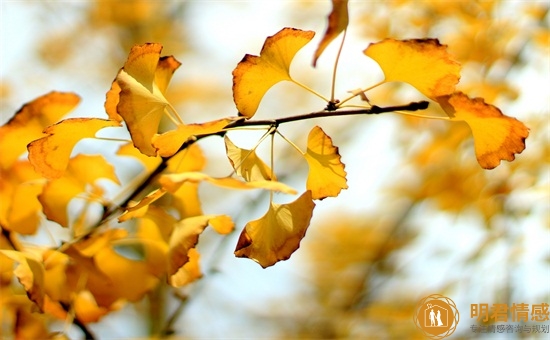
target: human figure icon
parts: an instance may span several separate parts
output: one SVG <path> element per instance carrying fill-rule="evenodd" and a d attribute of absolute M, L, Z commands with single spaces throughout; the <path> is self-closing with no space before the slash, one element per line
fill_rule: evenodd
<path fill-rule="evenodd" d="M 429 313 L 431 324 L 431 326 L 435 326 L 435 314 L 433 309 L 432 307 L 430 314 Z"/>
<path fill-rule="evenodd" d="M 439 309 L 437 312 L 437 317 L 436 315 L 437 321 L 437 326 L 443 326 L 443 324 L 441 320 L 441 313 Z"/>

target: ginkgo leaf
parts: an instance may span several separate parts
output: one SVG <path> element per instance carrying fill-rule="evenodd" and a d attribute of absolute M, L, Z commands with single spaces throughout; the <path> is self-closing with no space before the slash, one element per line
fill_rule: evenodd
<path fill-rule="evenodd" d="M 200 267 L 200 255 L 196 248 L 190 248 L 187 254 L 188 256 L 188 261 L 182 266 L 172 275 L 169 278 L 169 284 L 174 287 L 181 287 L 199 279 L 203 276 Z"/>
<path fill-rule="evenodd" d="M 94 257 L 94 262 L 98 269 L 106 275 L 109 280 L 90 282 L 89 285 L 94 285 L 90 289 L 95 296 L 107 294 L 118 299 L 126 299 L 133 302 L 138 301 L 149 291 L 155 287 L 160 280 L 150 272 L 150 265 L 145 261 L 135 260 L 127 258 L 117 253 L 111 246 L 101 249 Z"/>
<path fill-rule="evenodd" d="M 386 82 L 398 81 L 409 83 L 426 96 L 434 100 L 441 96 L 452 94 L 455 90 L 455 86 L 459 81 L 461 67 L 447 51 L 447 46 L 442 44 L 436 39 L 397 40 L 389 38 L 380 42 L 371 44 L 363 53 L 376 61 L 384 73 Z"/>
<path fill-rule="evenodd" d="M 499 165 L 501 160 L 514 161 L 516 153 L 521 153 L 525 148 L 525 140 L 529 134 L 529 129 L 520 121 L 514 118 L 506 116 L 496 107 L 490 104 L 485 103 L 482 98 L 470 98 L 465 94 L 461 92 L 456 92 L 449 96 L 442 97 L 438 100 L 441 106 L 452 120 L 463 121 L 469 125 L 473 135 L 476 156 L 479 164 L 486 169 L 492 169 Z"/>
<path fill-rule="evenodd" d="M 189 217 L 203 215 L 198 189 L 199 187 L 199 182 L 183 182 L 176 191 L 171 191 L 171 196 L 172 200 L 171 205 L 179 214 L 179 219 L 183 219 Z M 195 143 L 190 145 L 186 148 L 170 158 L 167 162 L 168 167 L 167 168 L 168 172 L 175 173 L 194 171 L 199 171 L 203 170 L 206 164 L 206 159 L 199 145 Z"/>
<path fill-rule="evenodd" d="M 349 22 L 348 7 L 348 0 L 332 0 L 332 10 L 328 17 L 328 24 L 327 29 L 324 36 L 315 52 L 313 60 L 313 66 L 315 67 L 318 59 L 328 45 L 343 31 L 347 28 Z"/>
<path fill-rule="evenodd" d="M 37 98 L 23 106 L 7 123 L 0 127 L 0 167 L 7 168 L 13 164 L 25 151 L 28 143 L 43 136 L 42 132 L 46 127 L 55 123 L 74 108 L 80 101 L 79 96 L 73 93 L 52 92 Z"/>
<path fill-rule="evenodd" d="M 58 178 L 62 176 L 69 162 L 69 159 L 73 148 L 82 138 L 91 138 L 95 137 L 96 132 L 103 128 L 121 126 L 118 122 L 111 120 L 107 120 L 96 118 L 70 118 L 48 127 L 43 132 L 49 135 L 32 142 L 28 145 L 29 155 L 29 160 L 37 172 L 48 178 Z"/>
<path fill-rule="evenodd" d="M 157 150 L 159 155 L 163 157 L 169 157 L 175 154 L 184 143 L 194 136 L 206 134 L 211 134 L 223 131 L 224 127 L 236 119 L 228 118 L 207 122 L 200 124 L 191 124 L 179 125 L 176 130 L 169 131 L 160 135 L 154 135 L 152 139 L 152 144 Z"/>
<path fill-rule="evenodd" d="M 168 274 L 170 278 L 179 271 L 183 266 L 191 260 L 190 251 L 196 247 L 199 236 L 209 224 L 219 233 L 226 234 L 233 230 L 234 224 L 229 216 L 225 215 L 203 215 L 184 219 L 178 222 L 175 226 L 169 242 L 169 250 L 168 254 L 169 262 Z M 182 284 L 182 277 L 178 277 L 175 281 L 170 280 L 171 284 Z M 196 267 L 198 263 L 189 266 Z M 198 255 L 194 258 L 198 261 Z"/>
<path fill-rule="evenodd" d="M 45 181 L 40 175 L 35 172 L 33 166 L 27 161 L 23 160 L 19 160 L 10 166 L 9 171 L 0 170 L 0 223 L 3 229 L 9 230 L 26 235 L 31 235 L 35 233 L 42 221 L 41 206 L 37 198 L 38 194 L 42 191 Z"/>
<path fill-rule="evenodd" d="M 289 259 L 291 254 L 299 248 L 300 242 L 305 235 L 306 231 L 309 226 L 315 204 L 312 199 L 311 192 L 307 191 L 293 202 L 288 204 L 276 204 L 271 202 L 268 212 L 261 218 L 247 223 L 240 236 L 234 254 L 238 257 L 247 257 L 257 262 L 264 268 L 271 266 L 280 261 Z"/>
<path fill-rule="evenodd" d="M 110 117 L 114 116 L 113 107 L 116 102 L 116 111 L 125 121 L 135 146 L 143 153 L 149 156 L 156 156 L 156 150 L 151 143 L 152 137 L 157 133 L 161 118 L 165 111 L 170 105 L 163 94 L 174 72 L 181 64 L 172 56 L 160 58 L 162 45 L 154 43 L 132 46 L 128 59 L 114 81 L 118 85 L 113 85 L 107 95 L 105 107 Z M 116 86 L 120 88 L 119 92 Z"/>
<path fill-rule="evenodd" d="M 309 167 L 309 171 L 306 186 L 307 190 L 311 190 L 313 199 L 323 199 L 327 197 L 336 197 L 342 189 L 347 189 L 346 171 L 344 169 L 344 165 L 341 161 L 341 157 L 338 152 L 338 148 L 332 145 L 332 140 L 320 127 L 316 126 L 310 132 L 308 138 L 307 151 L 304 156 L 308 163 Z"/>
<path fill-rule="evenodd" d="M 291 28 L 285 28 L 274 35 L 266 39 L 259 56 L 246 54 L 233 71 L 233 98 L 240 115 L 248 119 L 252 117 L 256 112 L 261 100 L 265 94 L 272 86 L 281 81 L 286 80 L 292 80 L 289 73 L 290 65 L 296 53 L 312 39 L 315 33 L 312 31 L 307 31 Z"/>
<path fill-rule="evenodd" d="M 156 189 L 147 195 L 142 199 L 138 202 L 134 202 L 127 207 L 123 214 L 119 216 L 118 221 L 121 222 L 128 220 L 132 218 L 144 216 L 147 211 L 149 205 L 161 198 L 167 192 L 162 189 Z"/>
<path fill-rule="evenodd" d="M 0 250 L 0 252 L 17 263 L 17 266 L 13 272 L 25 289 L 30 300 L 36 303 L 36 304 L 43 311 L 44 301 L 44 267 L 39 258 L 37 258 L 30 254 L 9 250 Z"/>
<path fill-rule="evenodd" d="M 99 155 L 92 156 L 80 154 L 69 160 L 66 172 L 62 177 L 49 181 L 45 186 L 38 198 L 43 208 L 44 213 L 48 219 L 56 222 L 65 227 L 69 227 L 69 222 L 67 214 L 67 209 L 68 205 L 73 198 L 95 186 L 94 182 L 98 179 L 103 178 L 108 179 L 118 184 L 119 182 L 112 165 L 107 162 L 104 157 Z"/>
<path fill-rule="evenodd" d="M 139 160 L 144 167 L 146 172 L 149 173 L 156 169 L 163 160 L 159 157 L 150 157 L 143 154 L 134 146 L 132 142 L 128 143 L 120 146 L 117 152 L 117 155 L 122 156 L 128 156 Z"/>
<path fill-rule="evenodd" d="M 200 172 L 182 172 L 184 173 L 162 175 L 159 180 L 162 187 L 170 192 L 175 192 L 183 184 L 187 182 L 198 183 L 196 182 L 206 181 L 218 186 L 230 189 L 250 190 L 251 189 L 262 189 L 281 192 L 289 194 L 296 194 L 297 191 L 283 183 L 274 181 L 265 181 L 267 180 L 248 182 L 243 182 L 235 178 L 230 177 L 218 178 L 212 177 Z"/>
<path fill-rule="evenodd" d="M 226 149 L 226 153 L 229 160 L 236 172 L 248 182 L 263 180 L 276 181 L 276 177 L 271 170 L 257 155 L 254 150 L 241 149 L 232 142 L 227 135 L 224 138 Z"/>
<path fill-rule="evenodd" d="M 308 190 L 292 203 L 286 204 L 278 204 L 271 202 L 267 213 L 261 218 L 247 223 L 240 235 L 235 250 L 235 256 L 240 257 L 246 257 L 257 262 L 264 268 L 271 266 L 280 261 L 287 260 L 300 246 L 300 242 L 305 235 L 311 219 L 315 207 L 311 195 L 311 191 Z"/>

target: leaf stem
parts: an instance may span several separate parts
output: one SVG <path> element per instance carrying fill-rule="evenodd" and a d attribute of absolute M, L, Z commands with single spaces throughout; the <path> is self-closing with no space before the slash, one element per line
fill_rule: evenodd
<path fill-rule="evenodd" d="M 276 132 L 288 143 L 296 150 L 302 155 L 306 154 L 294 143 L 290 140 L 286 138 L 283 134 L 278 131 Z"/>
<path fill-rule="evenodd" d="M 274 140 L 275 132 L 277 132 L 277 128 L 272 127 L 268 132 L 269 132 L 271 136 L 270 155 L 270 170 L 271 168 L 270 180 L 273 180 L 274 176 Z M 273 201 L 273 195 L 274 195 L 272 190 L 270 190 L 270 205 Z"/>
<path fill-rule="evenodd" d="M 364 93 L 373 89 L 385 83 L 385 80 L 383 80 L 373 85 L 361 90 L 360 92 L 353 94 L 350 96 L 340 101 L 337 105 L 337 107 L 341 107 L 341 105 L 350 100 L 356 97 L 360 93 Z"/>
<path fill-rule="evenodd" d="M 170 112 L 166 107 L 163 112 L 170 121 L 176 126 L 180 125 L 178 121 L 175 117 L 174 119 L 174 115 L 170 113 Z M 181 121 L 181 118 L 180 119 Z"/>
<path fill-rule="evenodd" d="M 122 142 L 128 143 L 129 142 L 133 142 L 129 139 L 116 138 L 104 137 L 94 137 L 94 139 L 107 141 Z"/>
<path fill-rule="evenodd" d="M 317 92 L 305 85 L 292 79 L 291 78 L 291 82 L 301 87 L 307 91 L 322 99 L 324 101 L 328 103 L 329 102 L 330 102 L 329 100 Z"/>
<path fill-rule="evenodd" d="M 232 172 L 228 177 L 232 176 L 242 165 L 247 158 L 252 154 L 265 139 L 271 132 L 271 128 L 265 132 L 252 149 L 250 149 L 246 156 L 236 165 L 235 164 L 234 169 Z"/>
<path fill-rule="evenodd" d="M 343 32 L 342 40 L 337 53 L 334 65 L 332 77 L 331 92 L 330 102 L 334 103 L 335 101 L 335 87 L 336 81 L 337 69 L 340 57 L 346 37 L 347 30 L 346 28 Z"/>
<path fill-rule="evenodd" d="M 450 121 L 451 120 L 449 117 L 439 116 L 431 116 L 418 114 L 411 112 L 404 111 L 398 110 L 399 111 L 394 111 L 394 113 L 402 114 L 403 115 L 421 118 L 431 119 L 440 120 Z"/>

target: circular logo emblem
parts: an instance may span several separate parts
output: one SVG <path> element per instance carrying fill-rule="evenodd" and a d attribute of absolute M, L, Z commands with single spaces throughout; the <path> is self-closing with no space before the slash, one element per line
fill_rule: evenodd
<path fill-rule="evenodd" d="M 454 302 L 451 299 L 439 294 L 432 294 L 420 300 L 416 307 L 413 319 L 416 325 L 428 338 L 435 339 L 442 339 L 451 335 L 455 330 L 459 321 L 459 313 Z"/>

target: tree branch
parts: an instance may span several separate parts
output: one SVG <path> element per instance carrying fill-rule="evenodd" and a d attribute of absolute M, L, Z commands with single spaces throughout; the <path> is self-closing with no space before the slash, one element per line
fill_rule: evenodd
<path fill-rule="evenodd" d="M 228 124 L 225 129 L 254 126 L 278 126 L 282 124 L 298 121 L 326 117 L 336 117 L 354 115 L 361 115 L 378 114 L 399 111 L 413 111 L 424 110 L 428 108 L 430 102 L 424 101 L 412 102 L 408 104 L 395 106 L 381 107 L 375 105 L 369 108 L 361 109 L 342 110 L 330 111 L 325 110 L 321 111 L 269 120 L 249 120 L 241 119 Z M 121 204 L 106 210 L 103 215 L 101 221 L 97 223 L 95 227 L 91 228 L 90 232 L 112 218 L 122 207 L 126 207 L 130 201 L 134 200 L 139 196 L 141 192 L 151 184 L 155 178 L 165 170 L 171 157 L 163 157 L 161 163 L 144 180 Z M 208 134 L 198 135 L 187 141 L 179 148 L 178 152 L 184 150 L 201 139 L 212 136 L 224 136 L 226 131 Z"/>

